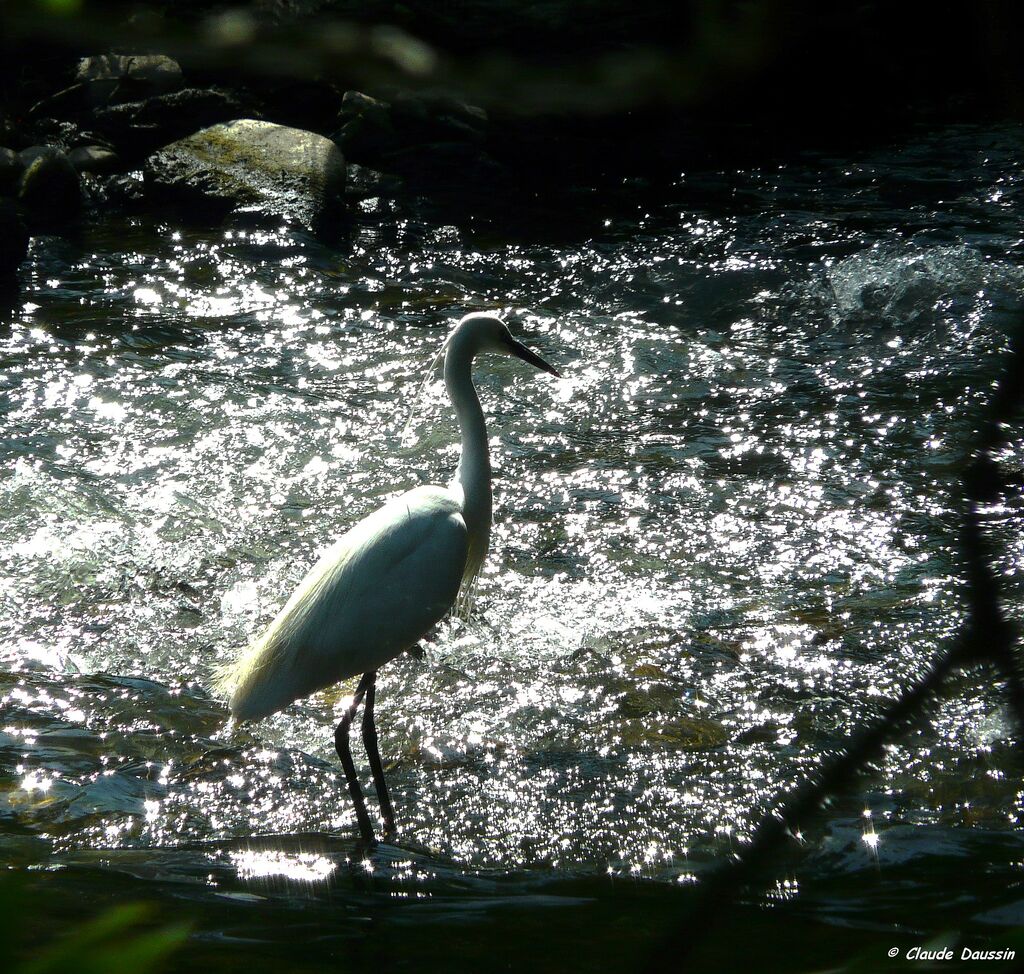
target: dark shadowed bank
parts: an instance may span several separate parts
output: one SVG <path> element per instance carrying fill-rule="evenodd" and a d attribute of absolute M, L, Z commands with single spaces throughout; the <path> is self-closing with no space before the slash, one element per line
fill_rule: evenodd
<path fill-rule="evenodd" d="M 0 78 L 0 144 L 16 153 L 46 145 L 71 155 L 75 169 L 88 175 L 87 202 L 126 206 L 137 192 L 122 179 L 156 149 L 207 125 L 249 117 L 333 137 L 349 161 L 370 171 L 350 178 L 351 195 L 371 195 L 400 189 L 437 196 L 466 208 L 538 193 L 556 197 L 570 188 L 676 175 L 682 170 L 734 162 L 757 165 L 808 147 L 863 147 L 916 124 L 1020 118 L 1024 102 L 1024 74 L 1018 52 L 1022 14 L 1014 3 L 820 3 L 804 0 L 669 3 L 598 0 L 534 4 L 484 0 L 398 3 L 318 0 L 109 4 L 80 0 L 29 0 L 4 7 L 4 69 Z M 67 174 L 50 165 L 41 206 L 25 200 L 29 224 L 68 219 L 77 209 Z M 31 160 L 0 159 L 0 182 L 12 186 Z M 95 60 L 113 52 L 129 59 Z"/>
<path fill-rule="evenodd" d="M 480 0 L 398 3 L 339 0 L 265 0 L 247 4 L 202 1 L 122 4 L 80 0 L 28 0 L 3 7 L 0 85 L 0 269 L 9 289 L 32 232 L 56 232 L 97 211 L 174 205 L 180 214 L 206 224 L 241 210 L 243 226 L 293 218 L 301 226 L 329 235 L 360 200 L 399 196 L 427 199 L 451 214 L 563 202 L 579 210 L 596 186 L 605 192 L 720 164 L 758 165 L 809 147 L 863 147 L 914 125 L 1019 118 L 1024 104 L 1024 75 L 1017 49 L 1022 13 L 1012 3 L 817 3 L 810 0 L 669 3 L 598 0 L 536 4 Z M 220 159 L 198 168 L 180 152 L 149 161 L 155 151 L 210 125 L 241 120 L 269 122 L 331 138 L 344 156 L 349 175 L 314 173 L 312 193 L 291 194 L 292 174 L 274 154 L 262 160 L 276 175 L 271 185 L 224 186 Z M 287 154 L 289 137 L 269 135 Z M 309 189 L 308 166 L 298 176 Z"/>

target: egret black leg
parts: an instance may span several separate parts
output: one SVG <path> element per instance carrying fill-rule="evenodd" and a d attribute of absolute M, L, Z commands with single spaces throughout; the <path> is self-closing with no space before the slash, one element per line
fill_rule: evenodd
<path fill-rule="evenodd" d="M 368 689 L 373 687 L 373 678 L 375 674 L 371 672 L 364 675 L 359 684 L 351 704 L 343 716 L 335 731 L 335 745 L 345 773 L 348 786 L 353 802 L 361 835 L 368 844 L 374 841 L 373 832 L 361 787 L 359 783 L 349 744 L 349 730 L 357 709 Z"/>
<path fill-rule="evenodd" d="M 362 736 L 369 760 L 380 805 L 386 836 L 395 833 L 395 817 L 384 774 L 378 743 L 378 737 L 374 720 L 375 686 L 376 671 L 368 674 L 369 680 L 366 690 L 366 697 L 362 725 Z"/>

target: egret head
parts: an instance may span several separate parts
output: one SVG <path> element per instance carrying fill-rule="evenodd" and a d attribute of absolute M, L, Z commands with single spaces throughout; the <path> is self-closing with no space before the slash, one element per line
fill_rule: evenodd
<path fill-rule="evenodd" d="M 560 377 L 558 371 L 538 355 L 513 337 L 504 322 L 496 315 L 485 313 L 474 313 L 466 316 L 460 320 L 452 336 L 453 340 L 458 334 L 476 354 L 488 352 L 516 357 L 539 369 Z"/>

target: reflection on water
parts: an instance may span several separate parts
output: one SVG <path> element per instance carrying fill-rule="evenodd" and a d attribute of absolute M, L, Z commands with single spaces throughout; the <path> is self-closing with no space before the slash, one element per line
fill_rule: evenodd
<path fill-rule="evenodd" d="M 643 878 L 682 887 L 743 843 L 772 798 L 806 774 L 910 680 L 960 622 L 955 480 L 975 409 L 989 391 L 1023 283 L 1020 134 L 963 130 L 856 160 L 813 158 L 781 168 L 682 177 L 667 192 L 615 201 L 590 231 L 527 244 L 487 229 L 428 226 L 406 211 L 362 216 L 338 249 L 273 234 L 189 231 L 137 221 L 88 229 L 79 241 L 36 239 L 22 299 L 0 344 L 3 367 L 0 828 L 18 863 L 118 869 L 139 878 L 230 872 L 256 897 L 263 882 L 316 889 L 362 872 L 390 896 L 435 896 L 462 882 L 472 903 L 487 875 L 522 896 L 572 876 L 606 884 Z M 407 447 L 400 442 L 425 365 L 456 317 L 476 308 L 498 308 L 567 378 L 537 383 L 512 361 L 486 362 L 477 375 L 490 426 L 496 483 L 495 531 L 473 623 L 443 623 L 421 661 L 403 657 L 382 671 L 377 716 L 403 837 L 418 853 L 415 868 L 313 849 L 237 845 L 255 835 L 352 835 L 355 822 L 333 758 L 331 730 L 350 688 L 327 691 L 256 727 L 225 730 L 226 711 L 202 689 L 213 668 L 270 619 L 322 547 L 392 493 L 450 477 L 457 457 L 456 425 L 436 382 L 428 388 Z M 839 922 L 878 922 L 886 913 L 857 899 L 859 871 L 932 853 L 950 858 L 1018 845 L 1022 793 L 997 686 L 961 677 L 932 722 L 889 750 L 861 794 L 839 801 L 823 834 L 804 836 L 801 867 L 769 899 L 800 902 Z M 1003 574 L 1019 596 L 1021 507 L 1018 498 L 989 516 L 1007 551 Z M 967 913 L 1023 919 L 978 893 Z M 955 923 L 944 900 L 918 925 Z M 912 916 L 921 890 L 885 909 Z"/>

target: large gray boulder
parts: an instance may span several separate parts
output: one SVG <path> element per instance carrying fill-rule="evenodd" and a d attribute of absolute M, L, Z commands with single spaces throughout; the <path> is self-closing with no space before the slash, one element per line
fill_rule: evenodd
<path fill-rule="evenodd" d="M 345 163 L 342 153 L 332 141 L 312 132 L 250 119 L 242 119 L 212 126 L 162 148 L 147 159 L 145 169 L 147 191 L 156 198 L 172 202 L 205 222 L 221 221 L 230 213 L 251 215 L 256 223 L 273 220 L 319 232 L 336 216 L 345 181 Z"/>

